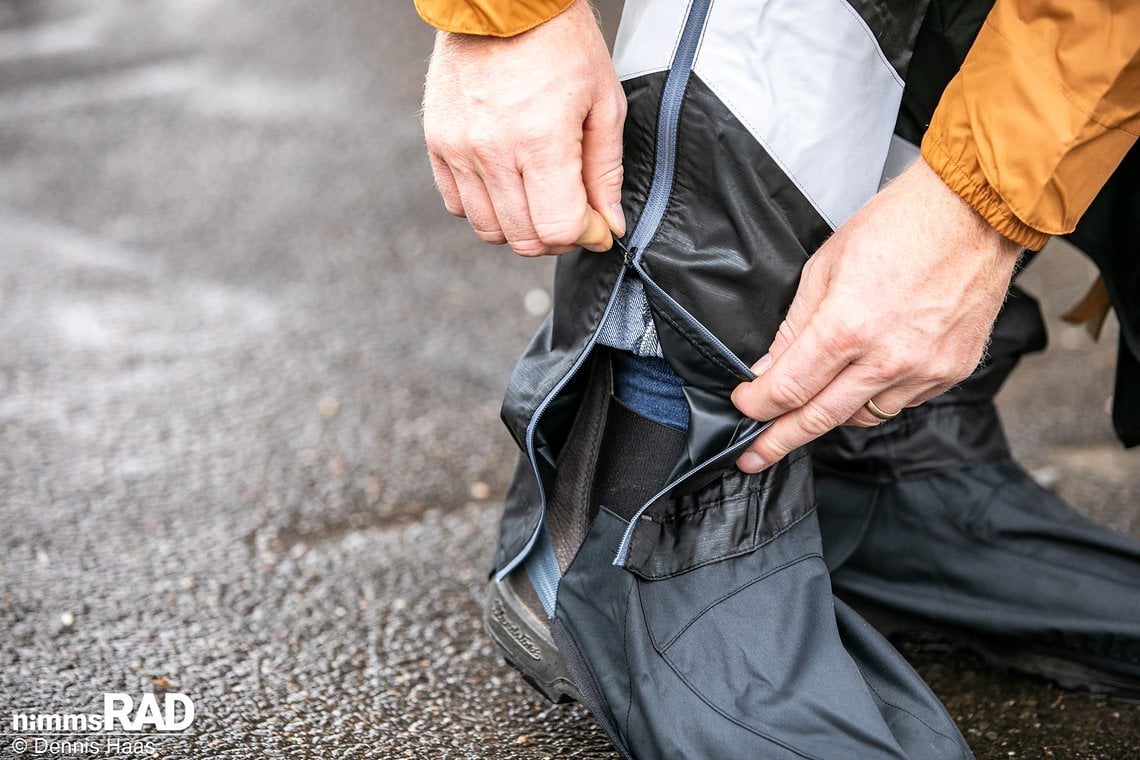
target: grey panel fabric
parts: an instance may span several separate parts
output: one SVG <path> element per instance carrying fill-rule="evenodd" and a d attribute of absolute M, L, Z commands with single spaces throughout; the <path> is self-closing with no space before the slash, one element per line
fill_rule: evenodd
<path fill-rule="evenodd" d="M 751 135 L 774 159 L 783 172 L 833 228 L 839 225 L 876 191 L 903 88 L 902 74 L 926 4 L 820 0 L 714 0 L 693 70 Z M 689 4 L 678 0 L 627 3 L 615 48 L 615 62 L 622 78 L 630 79 L 667 68 L 673 60 L 677 37 Z"/>
<path fill-rule="evenodd" d="M 582 656 L 567 662 L 573 674 L 592 686 L 595 713 L 629 756 L 637 758 L 881 758 L 964 758 L 972 756 L 952 721 L 922 681 L 881 637 L 841 606 L 833 606 L 814 519 L 810 514 L 766 549 L 664 580 L 645 581 L 607 562 L 613 545 L 626 527 L 623 520 L 603 509 L 560 587 L 557 627 Z"/>
<path fill-rule="evenodd" d="M 950 630 L 1003 642 L 1021 651 L 1082 664 L 1105 673 L 1100 683 L 1094 678 L 1085 687 L 1100 691 L 1120 687 L 1126 696 L 1140 696 L 1140 543 L 1087 520 L 1039 486 L 1012 461 L 1006 460 L 883 486 L 821 475 L 817 483 L 826 553 L 839 592 Z M 857 543 L 850 545 L 855 525 Z"/>

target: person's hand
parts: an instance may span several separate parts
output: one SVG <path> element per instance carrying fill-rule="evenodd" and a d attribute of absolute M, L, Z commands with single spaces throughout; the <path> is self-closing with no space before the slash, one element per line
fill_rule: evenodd
<path fill-rule="evenodd" d="M 759 377 L 736 388 L 731 399 L 744 415 L 761 421 L 777 418 L 737 461 L 746 473 L 765 469 L 795 449 L 842 424 L 869 426 L 881 423 L 865 406 L 869 399 L 887 415 L 917 405 L 955 385 L 973 371 L 982 356 L 993 323 L 1007 292 L 1021 249 L 998 234 L 921 160 L 870 200 L 806 262 L 795 297 L 768 353 L 752 367 Z"/>
<path fill-rule="evenodd" d="M 439 32 L 425 84 L 423 124 L 436 184 L 450 213 L 466 218 L 481 239 L 490 243 L 506 243 L 523 256 L 568 252 L 579 245 L 601 252 L 612 245 L 611 230 L 620 237 L 626 231 L 620 203 L 622 176 L 622 131 L 626 110 L 626 99 L 593 14 L 586 0 L 580 0 L 565 11 L 528 32 L 506 39 Z"/>

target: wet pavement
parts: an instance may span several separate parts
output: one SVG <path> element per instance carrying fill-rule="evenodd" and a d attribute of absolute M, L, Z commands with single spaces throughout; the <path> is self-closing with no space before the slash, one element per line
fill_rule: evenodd
<path fill-rule="evenodd" d="M 431 35 L 405 3 L 345 0 L 330 7 L 290 0 L 256 6 L 203 0 L 10 0 L 0 5 L 0 666 L 0 757 L 16 756 L 11 713 L 101 713 L 104 692 L 187 694 L 196 706 L 191 729 L 121 748 L 138 757 L 610 758 L 604 736 L 578 707 L 550 707 L 497 660 L 480 628 L 478 599 L 490 559 L 496 514 L 514 459 L 513 445 L 498 420 L 499 399 L 511 366 L 548 309 L 551 266 L 483 246 L 435 200 L 415 113 Z M 1140 537 L 1140 453 L 1118 450 L 1104 410 L 1111 391 L 1112 335 L 1096 346 L 1076 329 L 1054 324 L 1054 349 L 1028 361 L 1001 399 L 1017 454 L 1083 510 Z M 1140 755 L 1140 706 L 1090 699 L 995 671 L 947 641 L 924 638 L 903 645 L 958 720 L 979 757 L 1127 758 Z M 1052 316 L 1078 297 L 1091 278 L 1081 259 L 1052 249 L 1024 277 Z M 44 757 L 91 756 L 81 737 L 41 737 Z"/>

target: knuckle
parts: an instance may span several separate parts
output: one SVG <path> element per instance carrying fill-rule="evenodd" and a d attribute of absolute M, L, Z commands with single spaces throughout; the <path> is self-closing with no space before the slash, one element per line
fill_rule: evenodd
<path fill-rule="evenodd" d="M 732 395 L 732 402 L 741 414 L 752 419 L 760 420 L 760 406 L 758 402 L 752 384 L 746 384 L 739 387 Z"/>
<path fill-rule="evenodd" d="M 463 174 L 467 174 L 471 173 L 472 162 L 470 155 L 459 146 L 454 144 L 450 144 L 440 145 L 435 153 L 443 163 L 447 165 L 452 171 Z"/>
<path fill-rule="evenodd" d="M 542 172 L 561 165 L 566 157 L 563 152 L 566 141 L 551 138 L 548 129 L 539 128 L 527 131 L 518 141 L 516 153 L 519 167 L 524 173 L 531 172 Z"/>
<path fill-rule="evenodd" d="M 798 417 L 799 428 L 807 437 L 814 438 L 840 425 L 848 417 L 836 413 L 822 404 L 812 401 L 803 406 Z"/>
<path fill-rule="evenodd" d="M 574 244 L 583 232 L 574 221 L 566 218 L 559 218 L 555 219 L 534 219 L 535 232 L 540 242 L 547 247 L 554 247 Z"/>
<path fill-rule="evenodd" d="M 769 433 L 759 439 L 757 452 L 765 462 L 771 464 L 784 457 L 801 445 L 793 431 L 788 427 L 781 427 L 773 426 Z"/>
<path fill-rule="evenodd" d="M 911 355 L 904 351 L 893 349 L 889 349 L 886 354 L 873 363 L 870 374 L 873 381 L 877 384 L 893 384 L 901 379 L 910 377 L 918 368 L 918 361 Z"/>
<path fill-rule="evenodd" d="M 777 331 L 777 338 L 782 340 L 788 344 L 793 343 L 796 337 L 796 332 L 788 320 L 784 319 L 781 323 Z"/>
<path fill-rule="evenodd" d="M 796 380 L 785 375 L 772 378 L 769 388 L 769 395 L 774 404 L 783 409 L 797 409 L 802 407 L 810 400 L 811 396 L 808 390 Z"/>
<path fill-rule="evenodd" d="M 496 139 L 491 136 L 480 135 L 471 139 L 467 150 L 473 163 L 477 166 L 485 168 L 492 168 L 503 164 L 503 149 Z"/>
<path fill-rule="evenodd" d="M 619 156 L 616 161 L 602 168 L 593 179 L 595 181 L 601 184 L 606 185 L 621 186 L 624 176 L 623 166 Z"/>
<path fill-rule="evenodd" d="M 819 266 L 817 257 L 813 255 L 808 257 L 803 266 L 801 272 L 801 280 L 809 278 L 812 273 L 814 273 L 815 269 Z"/>
<path fill-rule="evenodd" d="M 827 332 L 821 340 L 823 349 L 828 352 L 840 356 L 849 356 L 859 354 L 867 343 L 866 337 L 868 333 L 862 326 L 845 321 L 841 321 L 836 324 L 834 328 Z"/>
<path fill-rule="evenodd" d="M 599 127 L 611 132 L 619 129 L 623 126 L 627 113 L 627 102 L 624 96 L 624 92 L 618 92 L 612 97 L 606 98 L 599 102 L 600 108 L 596 111 Z"/>
<path fill-rule="evenodd" d="M 953 385 L 963 380 L 971 374 L 978 365 L 977 359 L 969 356 L 959 357 L 952 356 L 935 362 L 928 373 L 930 384 L 941 385 Z"/>
<path fill-rule="evenodd" d="M 792 328 L 785 319 L 778 328 L 773 338 L 769 351 L 773 356 L 783 352 L 794 340 L 794 332 Z"/>
<path fill-rule="evenodd" d="M 623 90 L 616 96 L 616 103 L 614 109 L 614 117 L 613 124 L 614 128 L 620 129 L 624 124 L 628 111 L 628 104 Z"/>
<path fill-rule="evenodd" d="M 779 435 L 775 430 L 769 433 L 757 440 L 750 449 L 765 462 L 771 464 L 782 458 L 788 453 L 789 449 L 784 448 L 783 444 Z"/>

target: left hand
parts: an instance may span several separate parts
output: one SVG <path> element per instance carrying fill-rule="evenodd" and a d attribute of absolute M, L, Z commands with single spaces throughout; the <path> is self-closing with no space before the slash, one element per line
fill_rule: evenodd
<path fill-rule="evenodd" d="M 752 367 L 759 377 L 736 388 L 731 399 L 744 415 L 759 420 L 778 418 L 737 461 L 745 472 L 758 472 L 830 430 L 844 424 L 871 426 L 881 423 L 865 406 L 869 398 L 887 414 L 918 405 L 966 378 L 979 363 L 995 319 L 1007 292 L 1021 249 L 998 234 L 921 160 L 870 200 L 812 255 L 804 267 L 797 293 L 769 351 Z"/>

